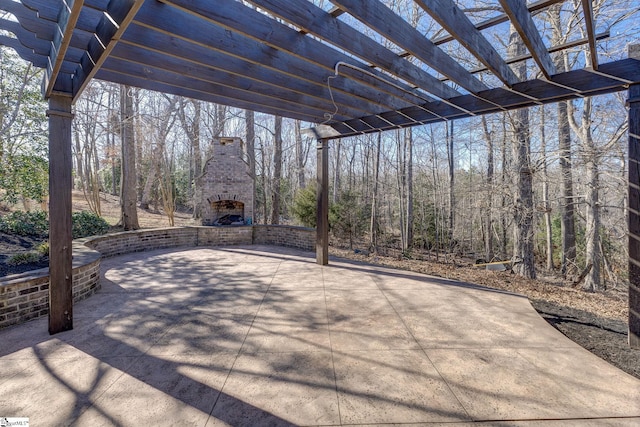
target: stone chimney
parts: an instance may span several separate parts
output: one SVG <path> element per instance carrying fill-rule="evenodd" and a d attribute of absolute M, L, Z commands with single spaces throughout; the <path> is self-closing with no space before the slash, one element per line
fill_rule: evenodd
<path fill-rule="evenodd" d="M 253 223 L 254 191 L 254 178 L 250 174 L 249 164 L 244 160 L 243 143 L 241 138 L 227 137 L 213 138 L 213 154 L 205 163 L 203 173 L 197 180 L 197 186 L 200 190 L 202 213 L 202 225 L 236 225 Z"/>

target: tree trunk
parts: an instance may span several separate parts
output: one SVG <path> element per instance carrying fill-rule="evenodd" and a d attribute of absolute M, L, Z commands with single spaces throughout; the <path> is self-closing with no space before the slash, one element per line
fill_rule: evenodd
<path fill-rule="evenodd" d="M 450 129 L 445 125 L 447 148 L 448 171 L 449 183 L 449 205 L 447 238 L 450 249 L 453 249 L 453 238 L 455 222 L 455 207 L 456 203 L 455 196 L 455 185 L 454 142 L 454 122 L 450 121 Z"/>
<path fill-rule="evenodd" d="M 152 192 L 155 182 L 156 184 L 158 170 L 160 169 L 160 165 L 162 158 L 164 147 L 157 146 L 152 152 L 150 165 L 143 189 L 142 197 L 139 205 L 141 209 L 148 210 L 151 200 Z"/>
<path fill-rule="evenodd" d="M 575 215 L 573 187 L 571 141 L 571 129 L 568 114 L 568 101 L 560 101 L 557 105 L 558 151 L 560 160 L 560 168 L 562 180 L 561 191 L 561 238 L 562 242 L 561 269 L 563 276 L 577 272 L 576 267 L 576 248 Z M 567 40 L 563 35 L 566 32 L 561 19 L 561 4 L 549 7 L 549 17 L 552 29 L 552 45 L 559 45 Z M 562 52 L 555 57 L 554 62 L 558 73 L 564 72 L 566 68 L 566 54 Z"/>
<path fill-rule="evenodd" d="M 136 155 L 133 124 L 133 100 L 129 93 L 130 87 L 121 84 L 120 89 L 121 136 L 122 155 L 121 176 L 121 219 L 119 224 L 125 230 L 134 230 L 140 228 L 138 220 L 136 202 L 137 196 L 136 185 L 137 181 L 136 170 L 136 163 L 135 159 Z"/>
<path fill-rule="evenodd" d="M 117 179 L 119 177 L 117 172 L 116 163 L 118 159 L 115 141 L 116 141 L 116 135 L 121 132 L 121 125 L 118 121 L 117 116 L 114 114 L 110 116 L 109 127 L 107 137 L 107 143 L 109 147 L 110 165 L 111 163 L 111 195 L 116 196 L 119 190 Z M 115 89 L 111 87 L 108 98 L 108 103 L 110 111 L 116 111 L 116 100 Z"/>
<path fill-rule="evenodd" d="M 600 229 L 601 225 L 599 195 L 599 160 L 598 149 L 593 138 L 591 128 L 592 122 L 591 118 L 592 104 L 591 98 L 584 99 L 582 114 L 582 122 L 579 131 L 582 147 L 581 153 L 586 169 L 586 193 L 585 197 L 586 207 L 585 242 L 585 265 L 593 264 L 586 276 L 583 285 L 584 290 L 592 292 L 601 289 L 601 262 L 602 258 L 600 242 Z"/>
<path fill-rule="evenodd" d="M 511 113 L 511 119 L 514 135 L 513 141 L 514 175 L 515 180 L 514 207 L 514 258 L 522 261 L 515 264 L 514 269 L 517 274 L 527 278 L 536 278 L 534 254 L 533 201 L 532 169 L 530 163 L 529 115 L 528 109 L 523 108 Z M 514 28 L 512 26 L 509 49 L 509 57 L 516 57 L 525 53 L 525 49 Z M 514 70 L 521 79 L 526 79 L 526 64 L 522 63 Z"/>
<path fill-rule="evenodd" d="M 378 200 L 379 196 L 378 192 L 379 184 L 378 186 L 379 177 L 380 157 L 382 133 L 378 131 L 377 140 L 377 145 L 375 157 L 374 172 L 374 177 L 371 207 L 370 236 L 370 247 L 372 252 L 377 252 L 378 242 L 378 229 L 379 227 L 378 220 L 379 222 L 377 210 Z"/>
<path fill-rule="evenodd" d="M 406 151 L 404 145 L 406 142 L 399 129 L 395 133 L 396 144 L 397 166 L 396 178 L 397 184 L 398 197 L 399 227 L 401 235 L 401 248 L 403 252 L 407 249 L 406 222 L 405 199 L 406 201 L 406 168 L 405 157 Z"/>
<path fill-rule="evenodd" d="M 202 174 L 201 128 L 201 113 L 202 109 L 200 101 L 192 100 L 187 101 L 193 105 L 193 117 L 188 117 L 186 111 L 187 103 L 185 99 L 180 98 L 179 101 L 178 115 L 180 119 L 182 127 L 189 138 L 191 159 L 190 164 L 190 182 L 193 183 L 189 195 L 192 201 L 193 211 L 192 218 L 201 218 L 201 189 L 196 187 L 198 182 L 197 178 Z"/>
<path fill-rule="evenodd" d="M 572 170 L 571 136 L 567 110 L 567 101 L 558 102 L 558 132 L 560 163 L 560 168 L 562 176 L 562 216 L 561 227 L 562 249 L 561 273 L 564 275 L 575 271 L 576 251 L 575 216 Z"/>
<path fill-rule="evenodd" d="M 203 170 L 201 147 L 201 112 L 202 110 L 200 101 L 192 100 L 194 108 L 194 115 L 191 128 L 190 138 L 192 145 L 192 149 L 194 173 L 194 178 L 198 177 L 202 174 Z"/>
<path fill-rule="evenodd" d="M 488 128 L 486 117 L 483 114 L 482 119 L 483 132 L 487 146 L 487 166 L 485 207 L 482 218 L 484 239 L 484 255 L 487 262 L 490 262 L 494 255 L 493 244 L 493 239 L 492 222 L 491 218 L 492 212 L 493 187 L 494 171 L 493 137 Z"/>
<path fill-rule="evenodd" d="M 411 249 L 413 246 L 413 228 L 414 224 L 413 199 L 413 137 L 412 128 L 405 128 L 405 143 L 407 151 L 406 168 L 406 186 L 407 190 L 406 195 L 406 249 Z"/>
<path fill-rule="evenodd" d="M 301 130 L 301 124 L 300 120 L 295 120 L 295 145 L 296 165 L 297 177 L 298 189 L 302 189 L 306 187 L 305 176 L 305 151 L 303 146 L 303 142 Z"/>
<path fill-rule="evenodd" d="M 584 281 L 583 289 L 590 292 L 601 289 L 601 264 L 602 256 L 600 242 L 600 212 L 598 191 L 599 187 L 599 177 L 598 164 L 596 156 L 592 156 L 586 163 L 586 177 L 587 181 L 586 194 L 586 207 L 587 211 L 585 236 L 586 240 L 585 245 L 585 259 L 587 265 L 592 264 L 593 266 L 587 274 Z"/>
<path fill-rule="evenodd" d="M 251 210 L 254 216 L 256 215 L 255 196 L 256 165 L 255 142 L 255 115 L 253 111 L 245 110 L 245 126 L 246 136 L 245 147 L 247 159 L 249 167 L 249 172 L 253 180 L 253 187 L 254 201 Z M 255 218 L 251 218 L 252 223 L 255 223 Z"/>
<path fill-rule="evenodd" d="M 340 186 L 340 179 L 341 181 L 340 172 L 341 148 L 341 142 L 338 138 L 335 142 L 335 158 L 334 179 L 332 193 L 332 202 L 335 204 L 338 200 L 338 193 Z M 351 181 L 352 175 L 353 174 L 349 173 L 349 186 Z M 353 163 L 353 159 L 350 163 L 352 165 Z"/>
<path fill-rule="evenodd" d="M 444 200 L 439 198 L 440 188 L 438 176 L 439 164 L 436 146 L 438 142 L 434 136 L 433 132 L 431 132 L 430 144 L 431 152 L 431 171 L 433 180 L 432 193 L 433 216 L 434 232 L 434 241 L 432 246 L 435 247 L 436 257 L 436 262 L 439 262 L 439 254 L 443 245 L 442 241 L 442 237 L 445 221 L 449 231 L 449 222 L 445 220 L 444 215 L 448 215 L 449 220 L 451 217 L 451 211 L 447 211 L 439 206 L 444 205 Z M 448 127 L 445 122 L 445 131 L 448 132 Z M 449 152 L 449 144 L 447 143 L 447 152 Z M 446 132 L 446 137 L 447 141 L 449 137 Z M 448 197 L 452 197 L 450 193 Z"/>
<path fill-rule="evenodd" d="M 79 129 L 75 129 L 74 136 L 75 146 L 76 172 L 78 175 L 77 179 L 79 180 L 82 186 L 85 191 L 88 186 L 88 181 L 85 181 L 84 173 L 83 158 L 83 152 L 82 147 L 80 143 L 80 134 L 78 130 Z M 73 188 L 75 188 L 75 181 L 73 184 Z"/>
<path fill-rule="evenodd" d="M 268 224 L 269 215 L 268 214 L 268 200 L 267 195 L 269 192 L 268 188 L 269 184 L 267 177 L 267 172 L 268 170 L 267 165 L 267 161 L 266 157 L 265 148 L 261 139 L 260 142 L 260 148 L 262 168 L 261 178 L 262 190 L 262 210 L 263 222 L 265 225 Z"/>
<path fill-rule="evenodd" d="M 545 230 L 546 240 L 546 270 L 551 271 L 554 269 L 553 256 L 552 221 L 551 216 L 551 206 L 549 202 L 549 180 L 547 164 L 546 141 L 545 125 L 546 125 L 545 109 L 542 106 L 541 113 L 541 136 L 540 149 L 542 156 L 542 206 L 544 213 Z"/>
<path fill-rule="evenodd" d="M 502 259 L 507 258 L 507 245 L 508 235 L 507 231 L 508 227 L 507 220 L 507 210 L 508 199 L 506 191 L 502 191 L 501 194 L 500 225 L 500 254 Z M 506 123 L 507 120 L 506 115 L 503 115 L 502 126 L 503 124 L 501 147 L 501 162 L 502 166 L 501 175 L 501 183 L 503 188 L 507 188 L 508 184 L 508 178 L 510 167 L 510 160 L 508 156 L 507 144 Z"/>
<path fill-rule="evenodd" d="M 199 190 L 196 186 L 198 181 L 197 179 L 203 172 L 201 141 L 201 103 L 198 101 L 192 100 L 194 108 L 194 115 L 189 136 L 191 143 L 193 162 L 193 190 L 191 195 L 193 199 L 193 218 L 201 218 L 202 214 L 201 198 L 196 196 L 199 194 Z"/>
<path fill-rule="evenodd" d="M 282 117 L 278 116 L 275 116 L 274 141 L 274 165 L 273 188 L 271 222 L 273 224 L 279 224 L 280 211 L 281 195 L 282 165 Z"/>

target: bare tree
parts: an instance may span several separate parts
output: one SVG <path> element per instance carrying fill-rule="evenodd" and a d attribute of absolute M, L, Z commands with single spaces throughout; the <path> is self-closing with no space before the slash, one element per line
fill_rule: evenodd
<path fill-rule="evenodd" d="M 76 118 L 73 122 L 74 129 L 75 149 L 76 166 L 77 180 L 89 205 L 89 209 L 97 215 L 101 214 L 99 171 L 99 164 L 96 160 L 97 156 L 97 141 L 100 136 L 98 129 L 98 120 L 100 120 L 99 110 L 104 107 L 94 99 L 95 93 L 90 86 L 81 101 L 76 104 Z"/>
<path fill-rule="evenodd" d="M 301 130 L 301 124 L 300 120 L 295 120 L 295 146 L 296 164 L 297 180 L 298 188 L 302 189 L 306 187 L 305 176 L 305 163 L 308 152 L 303 146 L 303 140 Z"/>
<path fill-rule="evenodd" d="M 152 192 L 156 187 L 157 182 L 162 184 L 163 175 L 166 171 L 166 167 L 163 166 L 167 138 L 176 120 L 176 108 L 179 98 L 175 96 L 171 97 L 165 95 L 156 99 L 152 106 L 156 110 L 151 112 L 147 130 L 144 134 L 145 136 L 150 135 L 152 140 L 146 138 L 141 138 L 141 141 L 146 141 L 148 146 L 152 147 L 151 152 L 149 169 L 144 184 L 140 205 L 141 209 L 148 209 L 152 196 Z M 179 115 L 182 113 L 178 110 Z"/>
<path fill-rule="evenodd" d="M 255 194 L 256 165 L 255 140 L 256 139 L 255 130 L 255 115 L 253 111 L 249 110 L 245 110 L 245 149 L 247 160 L 249 167 L 250 174 L 254 181 L 254 188 L 253 190 Z M 251 209 L 255 216 L 256 211 L 255 198 L 254 199 L 254 204 Z M 252 221 L 255 221 L 255 218 L 251 218 Z"/>
<path fill-rule="evenodd" d="M 193 218 L 201 218 L 201 198 L 196 196 L 200 193 L 195 187 L 198 178 L 202 173 L 201 127 L 201 112 L 202 110 L 201 101 L 189 99 L 179 98 L 178 113 L 182 127 L 187 135 L 190 142 L 191 160 L 189 174 L 189 182 L 193 182 L 194 187 L 190 193 L 192 199 L 193 209 Z"/>
<path fill-rule="evenodd" d="M 133 105 L 133 98 L 130 92 L 132 89 L 125 85 L 120 85 L 120 92 L 121 134 L 122 148 L 121 197 L 120 196 L 121 212 L 121 218 L 119 224 L 124 230 L 134 230 L 140 228 L 138 220 L 136 203 L 137 195 L 136 189 L 137 185 L 134 131 L 133 120 L 134 116 Z"/>
<path fill-rule="evenodd" d="M 536 278 L 534 254 L 533 197 L 533 173 L 530 160 L 529 109 L 522 108 L 510 114 L 510 119 L 513 130 L 513 149 L 515 189 L 513 202 L 514 222 L 514 255 L 520 262 L 516 263 L 514 269 L 516 273 L 524 277 L 531 278 Z M 517 57 L 525 53 L 525 46 L 512 26 L 509 47 L 509 57 Z M 526 78 L 526 63 L 522 62 L 516 65 L 516 74 L 522 79 Z"/>
<path fill-rule="evenodd" d="M 406 165 L 406 231 L 406 249 L 411 249 L 413 246 L 413 237 L 414 215 L 413 211 L 414 207 L 413 175 L 413 143 L 414 145 L 412 128 L 405 128 L 405 144 L 407 152 Z"/>
<path fill-rule="evenodd" d="M 583 289 L 591 292 L 601 289 L 602 283 L 601 270 L 604 257 L 602 251 L 601 233 L 602 223 L 601 219 L 602 207 L 600 201 L 600 166 L 603 156 L 622 138 L 628 127 L 628 123 L 621 123 L 602 146 L 598 145 L 593 136 L 593 98 L 587 98 L 582 101 L 581 119 L 579 124 L 576 119 L 576 112 L 572 103 L 570 103 L 569 123 L 580 141 L 579 155 L 585 167 L 585 176 L 586 184 L 584 200 L 585 204 L 585 266 L 580 278 L 584 277 Z"/>
<path fill-rule="evenodd" d="M 274 165 L 273 186 L 272 203 L 271 224 L 279 224 L 281 204 L 281 191 L 282 169 L 282 117 L 278 116 L 275 116 L 274 137 Z"/>
<path fill-rule="evenodd" d="M 568 115 L 568 101 L 560 101 L 557 105 L 558 148 L 562 183 L 561 204 L 561 236 L 562 244 L 561 271 L 563 275 L 575 272 L 576 248 L 575 216 L 571 140 L 571 130 Z M 548 16 L 552 29 L 552 41 L 556 44 L 563 43 L 567 33 L 561 19 L 561 3 L 549 8 Z M 566 51 L 557 55 L 554 62 L 558 73 L 567 70 L 567 62 Z"/>
<path fill-rule="evenodd" d="M 340 189 L 341 181 L 341 176 L 340 172 L 341 166 L 341 154 L 342 144 L 340 138 L 334 141 L 335 152 L 334 167 L 334 176 L 332 192 L 332 202 L 337 204 L 338 198 L 338 194 Z M 352 178 L 351 170 L 350 168 L 349 180 L 349 184 L 351 184 Z M 352 168 L 353 165 L 353 161 L 349 163 Z"/>
<path fill-rule="evenodd" d="M 549 200 L 549 178 L 547 160 L 547 144 L 545 126 L 547 125 L 544 105 L 541 109 L 541 132 L 540 149 L 542 157 L 541 163 L 542 165 L 542 205 L 545 227 L 546 269 L 551 272 L 554 268 L 553 257 L 553 245 L 551 207 Z"/>
<path fill-rule="evenodd" d="M 455 176 L 454 153 L 454 122 L 445 123 L 445 131 L 447 146 L 447 159 L 449 183 L 449 198 L 448 227 L 448 239 L 449 245 L 453 245 L 453 235 L 455 223 L 455 211 L 456 207 L 455 190 Z"/>
<path fill-rule="evenodd" d="M 380 158 L 382 135 L 381 131 L 377 135 L 377 141 L 374 165 L 373 180 L 373 185 L 371 201 L 370 239 L 370 247 L 372 251 L 377 252 L 378 247 L 379 216 L 378 218 L 379 180 Z"/>
<path fill-rule="evenodd" d="M 482 123 L 483 133 L 487 146 L 487 161 L 486 184 L 486 191 L 485 204 L 482 216 L 484 243 L 484 254 L 486 261 L 490 261 L 493 257 L 493 242 L 492 219 L 492 209 L 494 170 L 493 135 L 489 130 L 486 116 L 482 116 Z"/>

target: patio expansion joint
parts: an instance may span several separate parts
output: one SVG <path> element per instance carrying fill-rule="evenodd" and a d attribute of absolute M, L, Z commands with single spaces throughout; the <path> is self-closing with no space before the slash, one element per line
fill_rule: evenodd
<path fill-rule="evenodd" d="M 278 268 L 276 268 L 272 275 L 267 288 L 263 295 L 257 310 L 252 319 L 249 327 L 243 338 L 241 346 L 240 346 L 220 388 L 218 395 L 217 395 L 209 412 L 209 419 L 213 417 L 213 413 L 227 383 L 239 358 L 243 354 L 243 350 L 248 336 L 250 332 L 268 294 L 274 279 L 284 259 L 283 259 L 278 262 Z"/>
<path fill-rule="evenodd" d="M 449 391 L 455 398 L 460 407 L 463 409 L 468 420 L 473 420 L 473 419 L 470 413 L 454 390 L 435 364 L 431 359 L 425 350 L 411 330 L 403 318 L 390 301 L 384 289 L 380 286 L 379 279 L 373 274 L 372 279 L 378 289 L 383 295 L 394 312 L 412 338 L 416 343 L 426 358 L 432 366 Z"/>
<path fill-rule="evenodd" d="M 336 394 L 336 398 L 338 414 L 338 418 L 342 425 L 342 415 L 340 405 L 339 393 L 338 388 L 337 375 L 335 365 L 334 353 L 333 346 L 331 328 L 331 323 L 329 320 L 329 313 L 324 273 L 326 267 L 322 266 L 321 271 L 323 288 L 323 292 L 325 305 L 325 312 L 327 320 L 327 326 L 329 338 L 329 346 L 331 358 L 332 367 L 334 378 L 334 389 Z"/>

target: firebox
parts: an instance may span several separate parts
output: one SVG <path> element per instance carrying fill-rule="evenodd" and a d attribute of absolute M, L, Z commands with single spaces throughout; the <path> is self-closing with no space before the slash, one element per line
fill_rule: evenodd
<path fill-rule="evenodd" d="M 213 224 L 217 226 L 224 225 L 244 225 L 244 203 L 242 202 L 230 200 L 221 200 L 212 202 L 213 215 L 214 219 Z"/>
<path fill-rule="evenodd" d="M 224 226 L 250 224 L 253 220 L 255 182 L 248 164 L 245 160 L 242 138 L 225 137 L 221 138 L 214 138 L 212 142 L 212 155 L 205 164 L 202 175 L 196 181 L 201 203 L 202 225 Z"/>

